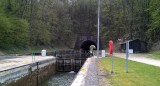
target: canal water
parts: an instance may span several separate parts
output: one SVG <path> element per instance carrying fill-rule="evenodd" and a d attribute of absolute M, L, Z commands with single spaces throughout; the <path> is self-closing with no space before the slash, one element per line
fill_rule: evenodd
<path fill-rule="evenodd" d="M 70 86 L 76 75 L 76 73 L 72 73 L 66 72 L 68 73 L 57 73 L 54 75 L 49 79 L 41 84 L 40 86 Z"/>

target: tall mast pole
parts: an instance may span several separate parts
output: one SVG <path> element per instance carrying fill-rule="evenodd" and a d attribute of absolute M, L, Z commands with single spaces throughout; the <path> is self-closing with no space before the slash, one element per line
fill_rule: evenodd
<path fill-rule="evenodd" d="M 100 26 L 100 0 L 98 0 L 98 25 L 97 38 L 97 59 L 99 56 L 99 38 Z"/>

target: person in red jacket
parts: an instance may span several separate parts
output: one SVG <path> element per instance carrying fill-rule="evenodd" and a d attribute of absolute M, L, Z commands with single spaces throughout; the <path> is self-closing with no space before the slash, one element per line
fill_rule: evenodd
<path fill-rule="evenodd" d="M 113 41 L 111 40 L 109 40 L 109 54 L 112 55 L 113 55 L 114 47 Z"/>

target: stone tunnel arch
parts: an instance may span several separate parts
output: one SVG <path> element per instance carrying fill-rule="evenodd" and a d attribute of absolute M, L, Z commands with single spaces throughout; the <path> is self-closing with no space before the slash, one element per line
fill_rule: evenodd
<path fill-rule="evenodd" d="M 81 49 L 84 50 L 90 50 L 90 46 L 93 45 L 97 48 L 97 44 L 93 41 L 91 40 L 87 40 L 83 42 L 82 42 L 80 46 Z"/>

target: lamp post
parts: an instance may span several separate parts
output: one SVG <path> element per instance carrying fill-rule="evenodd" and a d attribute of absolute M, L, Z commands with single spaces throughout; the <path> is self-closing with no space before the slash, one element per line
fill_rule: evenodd
<path fill-rule="evenodd" d="M 97 38 L 97 59 L 99 56 L 99 38 L 100 26 L 100 0 L 98 0 L 98 25 Z"/>

